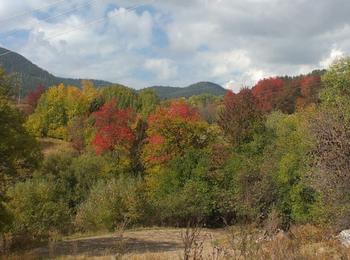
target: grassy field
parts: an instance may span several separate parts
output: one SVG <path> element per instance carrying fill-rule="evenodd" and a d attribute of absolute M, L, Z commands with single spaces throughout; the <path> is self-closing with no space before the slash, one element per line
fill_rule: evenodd
<path fill-rule="evenodd" d="M 225 229 L 146 229 L 132 230 L 88 237 L 70 237 L 57 242 L 52 242 L 47 245 L 23 252 L 7 256 L 8 259 L 133 259 L 137 260 L 146 259 L 269 259 L 350 259 L 350 251 L 341 245 L 335 237 L 327 237 L 325 231 L 312 226 L 303 226 L 294 228 L 288 233 L 279 233 L 271 237 L 265 237 L 263 231 L 250 227 L 237 227 Z"/>

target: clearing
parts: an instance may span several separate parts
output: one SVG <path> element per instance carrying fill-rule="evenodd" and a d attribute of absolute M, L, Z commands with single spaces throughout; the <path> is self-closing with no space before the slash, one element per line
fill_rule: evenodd
<path fill-rule="evenodd" d="M 49 245 L 27 251 L 20 255 L 14 255 L 10 258 L 17 259 L 48 259 L 83 259 L 87 258 L 100 259 L 110 259 L 118 255 L 123 255 L 122 259 L 180 259 L 183 254 L 183 248 L 182 235 L 186 231 L 183 229 L 154 229 L 150 230 L 144 229 L 142 230 L 134 230 L 126 231 L 121 234 L 117 233 L 99 236 L 80 238 L 68 239 L 49 244 Z M 206 237 L 203 247 L 211 248 L 211 244 L 219 240 L 224 239 L 225 235 L 223 230 L 209 230 L 205 229 L 201 231 L 201 235 Z"/>

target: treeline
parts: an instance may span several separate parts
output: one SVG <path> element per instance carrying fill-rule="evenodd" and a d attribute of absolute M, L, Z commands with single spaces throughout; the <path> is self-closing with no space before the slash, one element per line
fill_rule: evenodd
<path fill-rule="evenodd" d="M 0 169 L 2 181 L 1 192 L 0 225 L 2 232 L 39 238 L 46 238 L 53 234 L 64 234 L 81 231 L 115 230 L 121 223 L 131 225 L 163 225 L 182 226 L 191 221 L 200 222 L 209 226 L 220 226 L 224 224 L 250 223 L 284 229 L 288 229 L 290 225 L 303 223 L 326 224 L 338 228 L 346 227 L 349 223 L 349 182 L 350 101 L 350 58 L 336 61 L 327 72 L 316 71 L 306 76 L 263 79 L 251 89 L 244 88 L 237 94 L 229 92 L 222 98 L 206 95 L 160 102 L 156 95 L 150 90 L 138 93 L 128 88 L 118 86 L 96 89 L 90 82 L 84 82 L 81 89 L 71 86 L 54 86 L 46 90 L 40 88 L 29 94 L 27 100 L 31 108 L 25 119 L 16 108 L 10 98 L 11 79 L 2 72 L 0 81 L 1 95 L 0 154 L 2 158 Z M 43 159 L 38 144 L 33 136 L 61 138 L 72 143 L 72 151 L 50 155 Z"/>

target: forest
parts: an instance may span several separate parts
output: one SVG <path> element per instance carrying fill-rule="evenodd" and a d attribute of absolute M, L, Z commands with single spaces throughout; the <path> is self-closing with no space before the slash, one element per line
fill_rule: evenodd
<path fill-rule="evenodd" d="M 314 71 L 308 75 L 275 77 L 262 79 L 253 88 L 243 87 L 238 94 L 228 90 L 224 97 L 205 94 L 184 98 L 161 100 L 152 89 L 138 91 L 122 86 L 95 87 L 91 81 L 82 81 L 82 87 L 59 85 L 46 88 L 39 86 L 27 95 L 23 104 L 18 105 L 15 96 L 12 76 L 1 69 L 0 76 L 0 231 L 2 238 L 11 238 L 13 245 L 20 245 L 25 241 L 46 241 L 53 237 L 78 233 L 113 231 L 121 225 L 131 227 L 185 227 L 191 225 L 219 228 L 228 225 L 253 225 L 272 233 L 278 230 L 287 231 L 298 225 L 310 225 L 329 228 L 335 233 L 350 227 L 350 58 L 340 58 L 324 71 Z M 47 153 L 43 147 L 43 140 L 54 140 L 68 143 L 68 148 Z"/>

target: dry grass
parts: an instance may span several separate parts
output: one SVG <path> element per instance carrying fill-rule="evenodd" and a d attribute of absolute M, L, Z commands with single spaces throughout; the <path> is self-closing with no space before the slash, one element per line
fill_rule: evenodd
<path fill-rule="evenodd" d="M 50 138 L 39 138 L 38 140 L 40 145 L 42 149 L 43 154 L 46 156 L 50 155 L 54 153 L 63 152 L 69 152 L 73 151 L 73 149 L 71 145 L 71 143 L 58 139 Z"/>
<path fill-rule="evenodd" d="M 350 250 L 344 248 L 334 236 L 329 235 L 329 231 L 309 225 L 292 228 L 288 233 L 279 233 L 272 237 L 265 237 L 263 231 L 249 226 L 229 228 L 225 230 L 193 229 L 170 229 L 134 230 L 124 232 L 122 238 L 117 234 L 76 239 L 57 242 L 49 246 L 38 248 L 20 255 L 11 255 L 7 259 L 36 259 L 40 258 L 61 259 L 132 259 L 137 260 L 160 259 L 183 259 L 187 251 L 187 259 L 208 259 L 212 260 L 229 259 L 350 259 Z M 192 239 L 190 243 L 186 244 L 186 239 Z M 122 243 L 123 250 L 119 251 Z"/>

